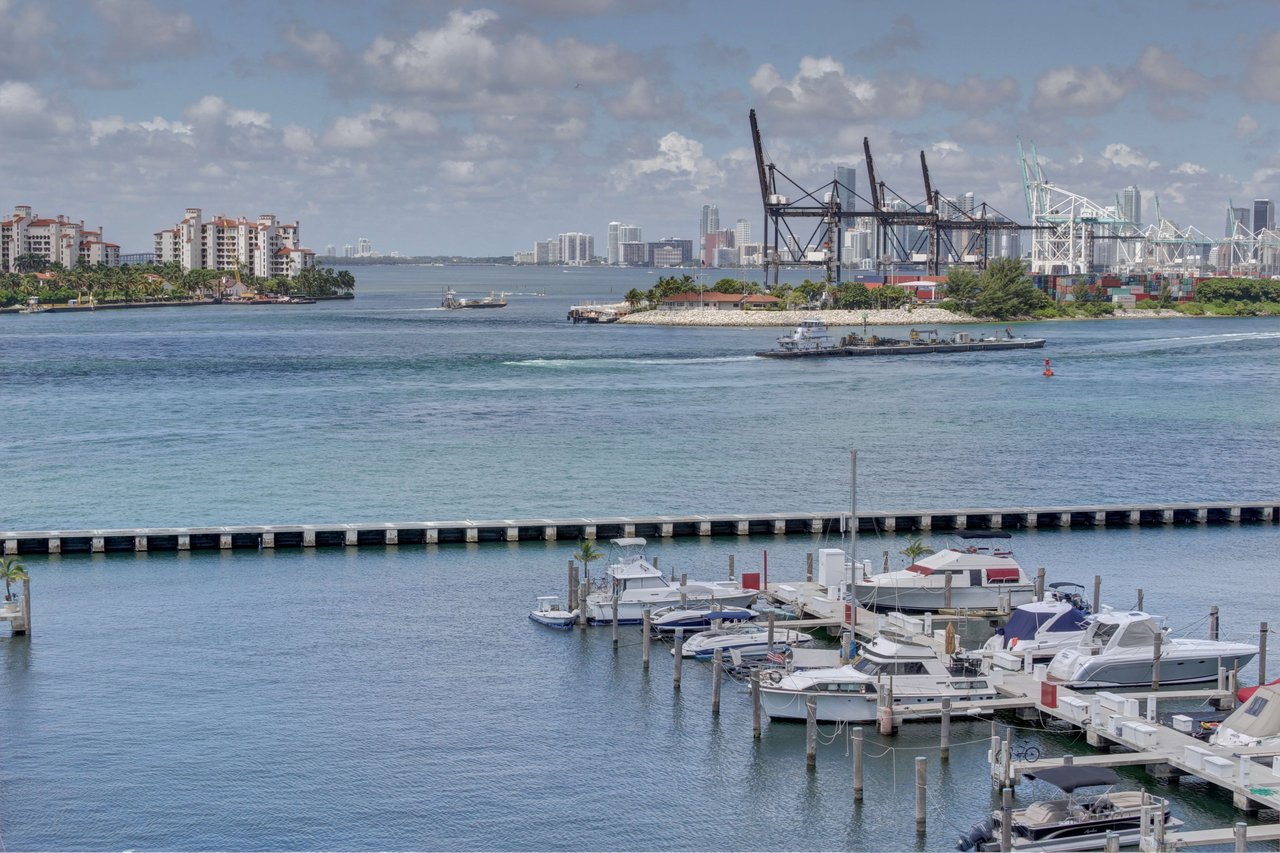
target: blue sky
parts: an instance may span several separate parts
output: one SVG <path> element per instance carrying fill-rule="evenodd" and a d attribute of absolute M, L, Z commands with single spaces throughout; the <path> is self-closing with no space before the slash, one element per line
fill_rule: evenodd
<path fill-rule="evenodd" d="M 411 254 L 506 255 L 567 230 L 594 234 L 601 255 L 609 220 L 642 226 L 644 238 L 696 237 L 701 204 L 717 203 L 723 226 L 746 217 L 758 237 L 762 218 L 747 111 L 757 109 L 767 158 L 806 187 L 828 182 L 836 165 L 853 165 L 864 193 L 862 137 L 870 137 L 879 176 L 906 198 L 922 197 L 917 152 L 926 150 L 934 186 L 951 195 L 969 191 L 1017 220 L 1026 220 L 1015 139 L 1035 144 L 1046 178 L 1104 204 L 1131 183 L 1141 188 L 1148 223 L 1158 195 L 1164 217 L 1220 237 L 1227 203 L 1280 197 L 1280 3 L 1275 0 L 1188 0 L 1184 2 L 958 3 L 556 0 L 513 2 L 169 2 L 165 0 L 0 1 L 0 209 L 31 203 L 41 215 L 64 214 L 100 226 L 126 251 L 149 251 L 152 232 L 173 225 L 186 207 L 252 217 L 267 211 L 302 223 L 303 242 L 317 250 L 370 237 L 376 249 Z"/>

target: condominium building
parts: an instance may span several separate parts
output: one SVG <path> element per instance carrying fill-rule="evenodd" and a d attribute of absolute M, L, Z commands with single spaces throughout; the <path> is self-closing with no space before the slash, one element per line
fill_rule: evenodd
<path fill-rule="evenodd" d="M 57 263 L 68 269 L 82 263 L 93 265 L 118 266 L 120 262 L 119 245 L 104 241 L 102 229 L 94 231 L 86 228 L 83 221 L 75 222 L 62 215 L 52 218 L 38 218 L 29 205 L 18 205 L 10 217 L 0 221 L 0 269 L 13 272 L 16 259 L 24 255 L 35 255 L 49 264 Z"/>
<path fill-rule="evenodd" d="M 1139 227 L 1142 225 L 1142 200 L 1140 190 L 1135 186 L 1129 186 L 1123 190 L 1120 202 L 1120 210 L 1122 218 L 1127 222 Z"/>
<path fill-rule="evenodd" d="M 592 261 L 594 253 L 594 239 L 592 235 L 576 232 L 571 232 L 558 235 L 559 253 L 559 263 L 569 265 L 585 265 Z"/>
<path fill-rule="evenodd" d="M 654 267 L 675 267 L 690 263 L 693 259 L 693 241 L 688 239 L 667 238 L 659 241 L 647 243 L 647 263 Z"/>
<path fill-rule="evenodd" d="M 295 277 L 304 269 L 314 266 L 315 252 L 300 246 L 299 223 L 281 223 L 273 214 L 262 214 L 255 222 L 244 218 L 232 219 L 221 215 L 205 222 L 200 208 L 187 208 L 183 220 L 174 227 L 155 233 L 155 255 L 158 263 L 179 262 L 183 269 L 241 270 L 262 278 Z"/>

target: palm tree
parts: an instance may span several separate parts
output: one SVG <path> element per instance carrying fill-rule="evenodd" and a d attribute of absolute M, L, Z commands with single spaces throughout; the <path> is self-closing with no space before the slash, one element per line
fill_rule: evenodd
<path fill-rule="evenodd" d="M 29 577 L 17 556 L 0 559 L 0 576 L 4 581 L 6 590 L 5 601 L 14 601 L 10 584 L 23 581 Z"/>
<path fill-rule="evenodd" d="M 910 540 L 907 546 L 898 553 L 908 557 L 912 564 L 921 556 L 932 551 L 930 546 L 918 537 Z"/>
<path fill-rule="evenodd" d="M 589 583 L 590 578 L 589 571 L 589 563 L 602 557 L 603 553 L 595 548 L 592 541 L 585 539 L 580 539 L 578 550 L 573 554 L 574 558 L 582 563 L 584 568 L 584 579 Z"/>

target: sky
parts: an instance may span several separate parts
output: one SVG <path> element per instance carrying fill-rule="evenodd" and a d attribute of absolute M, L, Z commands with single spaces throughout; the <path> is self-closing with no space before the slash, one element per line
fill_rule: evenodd
<path fill-rule="evenodd" d="M 30 203 L 38 215 L 82 218 L 128 252 L 151 251 L 154 232 L 174 225 L 188 206 L 213 214 L 299 220 L 304 244 L 318 251 L 368 238 L 377 251 L 416 255 L 506 256 L 563 232 L 591 233 L 603 255 L 609 220 L 641 226 L 643 239 L 697 238 L 701 205 L 717 204 L 723 228 L 745 217 L 759 240 L 763 216 L 748 114 L 756 109 L 766 160 L 803 188 L 822 186 L 840 165 L 856 168 L 859 193 L 866 194 L 862 139 L 870 138 L 877 175 L 904 199 L 923 198 L 918 152 L 926 151 L 933 185 L 946 196 L 969 192 L 1015 220 L 1028 221 L 1017 144 L 1035 150 L 1046 179 L 1106 206 L 1130 184 L 1142 190 L 1145 223 L 1154 220 L 1156 196 L 1164 217 L 1221 237 L 1228 206 L 1280 195 L 1280 0 L 1050 2 L 818 0 L 788 4 L 755 0 L 517 0 L 485 3 L 413 2 L 90 0 L 0 0 L 0 211 Z"/>

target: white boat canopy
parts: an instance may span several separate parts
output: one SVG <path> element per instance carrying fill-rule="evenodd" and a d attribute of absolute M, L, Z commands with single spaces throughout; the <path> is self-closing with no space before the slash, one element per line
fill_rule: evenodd
<path fill-rule="evenodd" d="M 646 539 L 639 537 L 630 537 L 626 538 L 618 538 L 610 540 L 612 545 L 619 547 L 633 547 L 644 546 L 646 543 Z"/>

